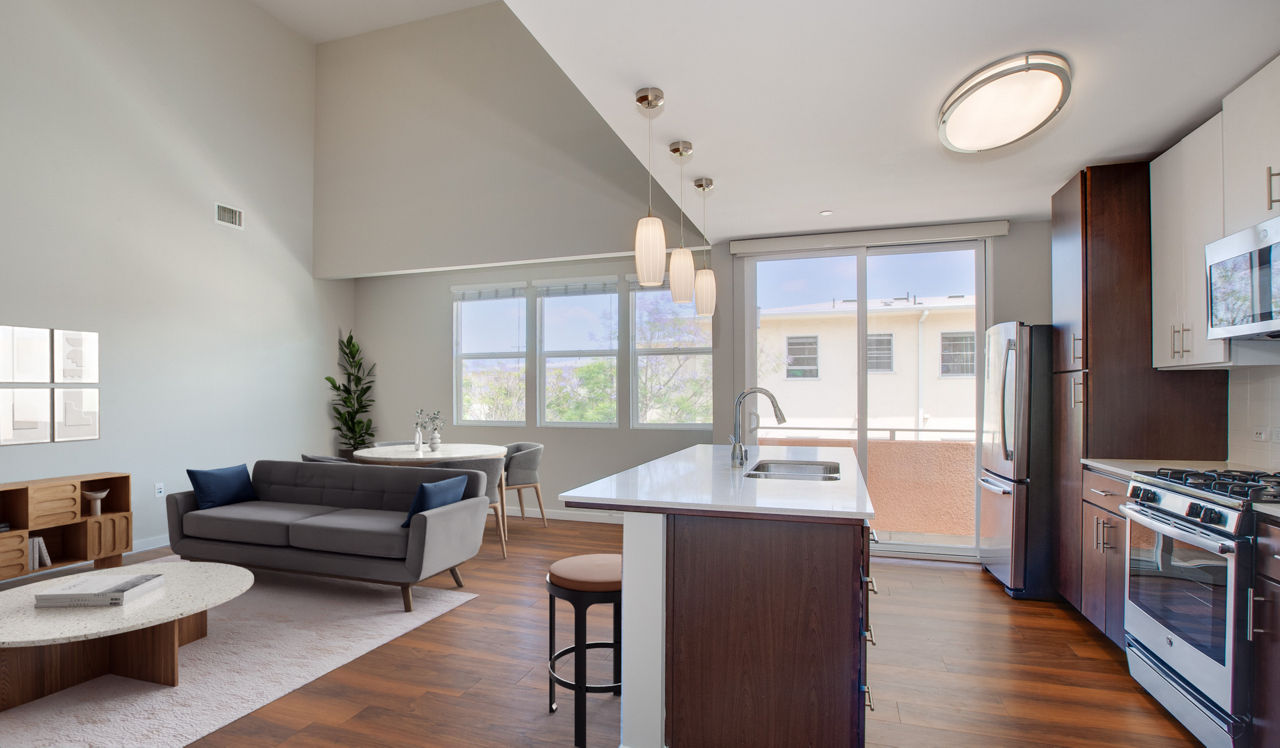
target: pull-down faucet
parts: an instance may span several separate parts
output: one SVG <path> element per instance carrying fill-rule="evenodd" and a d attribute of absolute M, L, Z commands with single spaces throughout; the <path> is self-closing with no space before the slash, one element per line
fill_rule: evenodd
<path fill-rule="evenodd" d="M 734 425 L 731 440 L 731 461 L 734 466 L 740 467 L 745 465 L 747 457 L 747 451 L 742 442 L 741 427 L 742 408 L 747 396 L 754 393 L 766 396 L 771 402 L 777 424 L 784 424 L 786 419 L 775 397 L 769 390 L 759 387 L 753 387 L 745 390 L 737 396 L 734 408 Z"/>

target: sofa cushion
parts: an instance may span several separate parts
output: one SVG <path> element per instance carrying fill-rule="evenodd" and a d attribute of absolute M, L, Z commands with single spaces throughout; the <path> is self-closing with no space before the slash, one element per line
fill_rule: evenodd
<path fill-rule="evenodd" d="M 257 499 L 246 464 L 242 464 L 237 466 L 210 470 L 197 470 L 187 469 L 187 473 L 196 497 L 197 504 L 200 509 L 207 509 Z"/>
<path fill-rule="evenodd" d="M 459 476 L 439 481 L 421 484 L 414 501 L 401 527 L 406 529 L 410 526 L 413 516 L 421 512 L 455 503 L 462 499 L 467 480 L 467 476 Z"/>
<path fill-rule="evenodd" d="M 184 534 L 207 539 L 286 547 L 290 545 L 289 526 L 295 522 L 335 511 L 332 507 L 269 501 L 251 501 L 189 512 L 182 517 Z"/>
<path fill-rule="evenodd" d="M 403 559 L 407 554 L 409 530 L 400 527 L 404 514 L 393 511 L 362 509 L 343 509 L 293 522 L 289 529 L 289 544 L 296 548 L 362 556 Z"/>

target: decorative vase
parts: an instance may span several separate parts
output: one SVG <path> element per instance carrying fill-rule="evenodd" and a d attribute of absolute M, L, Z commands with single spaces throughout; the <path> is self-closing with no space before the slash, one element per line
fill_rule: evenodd
<path fill-rule="evenodd" d="M 430 436 L 429 443 L 429 447 L 431 451 L 438 451 L 442 442 L 439 430 L 433 430 Z"/>
<path fill-rule="evenodd" d="M 86 490 L 82 492 L 87 504 L 86 512 L 86 516 L 100 516 L 102 503 L 110 489 L 105 489 L 96 491 Z"/>
<path fill-rule="evenodd" d="M 421 452 L 423 447 L 423 436 L 421 428 L 415 428 L 414 448 L 415 452 Z"/>

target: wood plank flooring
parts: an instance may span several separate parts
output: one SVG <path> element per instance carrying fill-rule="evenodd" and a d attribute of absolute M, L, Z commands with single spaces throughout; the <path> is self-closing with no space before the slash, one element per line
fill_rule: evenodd
<path fill-rule="evenodd" d="M 870 650 L 870 678 L 876 709 L 868 714 L 868 746 L 934 746 L 1194 746 L 1198 743 L 1129 678 L 1121 651 L 1065 604 L 1012 601 L 978 566 L 875 558 L 871 567 L 881 593 L 870 600 L 877 645 Z M 615 552 L 621 548 L 621 526 L 554 521 L 544 530 L 540 521 L 511 518 L 509 559 L 504 560 L 491 524 L 481 553 L 461 568 L 467 590 L 479 597 L 203 738 L 196 746 L 572 746 L 573 702 L 562 690 L 557 714 L 547 714 L 545 571 L 551 560 L 576 553 Z M 606 693 L 588 696 L 589 745 L 617 746 L 620 724 L 619 699 Z M 591 617 L 592 639 L 610 637 L 609 606 L 597 606 Z M 593 681 L 610 676 L 610 653 L 599 649 L 588 670 Z M 557 617 L 558 643 L 571 640 L 569 608 L 562 603 Z M 452 588 L 448 573 L 425 581 L 426 586 Z M 388 605 L 398 605 L 398 590 L 388 587 Z M 154 552 L 130 557 L 131 563 L 163 553 Z"/>

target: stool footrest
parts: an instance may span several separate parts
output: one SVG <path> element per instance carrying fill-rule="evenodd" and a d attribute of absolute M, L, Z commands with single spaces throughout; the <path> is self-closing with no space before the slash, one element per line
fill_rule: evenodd
<path fill-rule="evenodd" d="M 577 651 L 577 644 L 566 647 L 556 652 L 548 664 L 548 671 L 551 678 L 558 684 L 565 688 L 574 689 L 579 687 L 578 683 L 567 679 L 557 673 L 555 669 L 556 663 L 562 658 Z M 597 693 L 612 692 L 621 687 L 621 682 L 605 684 L 586 684 L 582 687 L 589 693 Z M 610 641 L 598 641 L 585 643 L 585 649 L 614 648 L 614 642 Z M 575 674 L 576 677 L 585 677 L 585 674 Z"/>

